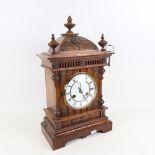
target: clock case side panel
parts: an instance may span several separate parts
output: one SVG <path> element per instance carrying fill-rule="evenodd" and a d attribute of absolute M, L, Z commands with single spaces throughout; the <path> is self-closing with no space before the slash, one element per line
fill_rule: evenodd
<path fill-rule="evenodd" d="M 54 81 L 52 79 L 53 74 L 50 69 L 46 68 L 45 69 L 45 75 L 46 89 L 47 104 L 47 108 L 49 108 L 54 111 L 56 110 L 56 101 L 57 103 L 56 98 L 56 90 Z"/>
<path fill-rule="evenodd" d="M 60 125 L 59 123 L 55 123 L 54 119 L 60 119 L 60 88 L 61 83 L 60 82 L 60 73 L 58 71 L 54 72 L 53 71 L 52 69 L 53 63 L 49 60 L 47 58 L 41 57 L 42 61 L 41 67 L 42 66 L 45 70 L 45 76 L 46 90 L 47 104 L 47 108 L 44 108 L 45 113 L 46 117 L 50 120 L 54 127 L 60 127 Z"/>

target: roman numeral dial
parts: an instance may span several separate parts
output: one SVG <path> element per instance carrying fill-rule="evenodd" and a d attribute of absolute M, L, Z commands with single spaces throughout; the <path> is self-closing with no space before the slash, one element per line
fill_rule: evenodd
<path fill-rule="evenodd" d="M 65 94 L 64 99 L 68 106 L 74 109 L 82 109 L 87 107 L 91 104 L 95 97 L 97 92 L 97 86 L 95 80 L 89 74 L 85 73 L 77 73 L 79 74 L 75 74 L 66 85 L 65 88 Z"/>

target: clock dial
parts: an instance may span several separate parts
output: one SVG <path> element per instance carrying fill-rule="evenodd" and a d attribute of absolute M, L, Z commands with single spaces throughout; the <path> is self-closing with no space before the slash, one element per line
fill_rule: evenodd
<path fill-rule="evenodd" d="M 65 88 L 65 101 L 71 108 L 76 109 L 82 109 L 88 107 L 91 103 L 95 97 L 96 96 L 97 88 L 95 80 L 89 74 L 85 73 L 78 73 L 77 75 L 76 73 L 66 85 Z"/>

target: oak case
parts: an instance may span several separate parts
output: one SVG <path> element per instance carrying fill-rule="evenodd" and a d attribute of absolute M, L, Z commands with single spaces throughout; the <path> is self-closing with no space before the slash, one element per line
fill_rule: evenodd
<path fill-rule="evenodd" d="M 65 25 L 69 30 L 64 34 L 62 34 L 62 38 L 55 39 L 53 34 L 52 40 L 49 44 L 50 47 L 49 52 L 38 55 L 42 60 L 42 65 L 45 69 L 46 92 L 47 100 L 47 108 L 44 109 L 45 115 L 43 122 L 41 123 L 42 131 L 53 150 L 58 149 L 64 146 L 70 140 L 77 138 L 81 138 L 85 137 L 91 133 L 91 131 L 96 130 L 99 132 L 106 132 L 112 130 L 112 123 L 105 114 L 106 106 L 104 106 L 104 101 L 102 95 L 102 83 L 103 75 L 105 71 L 104 66 L 110 66 L 110 57 L 114 52 L 106 51 L 104 48 L 107 43 L 102 36 L 99 43 L 102 48 L 100 52 L 96 45 L 87 39 L 79 36 L 71 31 L 71 29 L 75 24 L 73 25 L 71 17 L 69 17 L 68 21 Z M 74 109 L 70 107 L 65 103 L 64 96 L 64 88 L 72 76 L 81 72 L 86 73 L 93 77 L 96 83 L 97 87 L 97 93 L 92 103 L 88 107 L 81 109 Z"/>

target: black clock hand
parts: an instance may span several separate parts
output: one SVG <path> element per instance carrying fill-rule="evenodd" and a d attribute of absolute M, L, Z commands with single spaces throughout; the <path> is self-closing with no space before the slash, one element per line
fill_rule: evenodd
<path fill-rule="evenodd" d="M 82 93 L 80 88 L 78 86 L 79 93 Z"/>
<path fill-rule="evenodd" d="M 82 94 L 81 83 L 80 84 L 79 82 L 80 86 L 79 88 L 78 86 L 79 92 L 80 93 Z"/>
<path fill-rule="evenodd" d="M 85 97 L 85 95 L 84 95 L 82 90 L 79 88 L 77 89 L 79 89 L 79 93 L 81 93 L 83 97 L 84 99 Z"/>
<path fill-rule="evenodd" d="M 82 89 L 81 88 L 81 83 L 79 83 L 80 85 L 80 87 L 78 87 L 79 91 L 79 93 L 81 93 L 83 97 L 84 98 L 85 98 L 85 94 L 84 96 Z"/>

